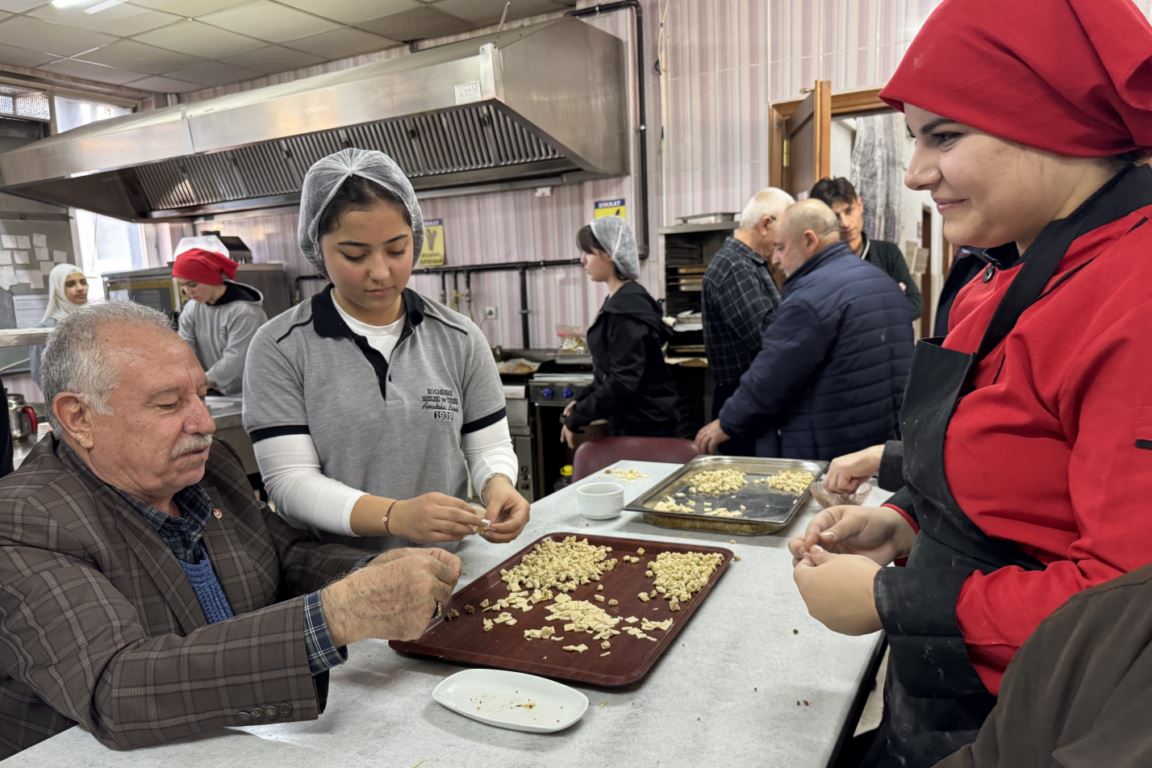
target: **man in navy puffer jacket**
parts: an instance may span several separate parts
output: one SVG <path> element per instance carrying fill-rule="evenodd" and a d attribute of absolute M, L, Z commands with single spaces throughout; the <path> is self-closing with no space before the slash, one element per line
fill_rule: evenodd
<path fill-rule="evenodd" d="M 810 198 L 788 208 L 779 225 L 781 236 L 772 260 L 786 275 L 777 317 L 762 335 L 761 349 L 717 419 L 701 429 L 696 440 L 700 451 L 713 454 L 719 444 L 737 435 L 755 438 L 756 456 L 827 460 L 896 437 L 899 413 L 913 349 L 913 332 L 907 320 L 907 299 L 883 271 L 860 259 L 839 239 L 837 216 L 824 203 Z"/>

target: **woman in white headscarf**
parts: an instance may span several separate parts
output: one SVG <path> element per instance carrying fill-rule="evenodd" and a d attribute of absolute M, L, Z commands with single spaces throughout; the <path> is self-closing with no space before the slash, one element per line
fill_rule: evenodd
<path fill-rule="evenodd" d="M 659 305 L 636 279 L 639 273 L 639 259 L 633 231 L 624 220 L 614 215 L 596 219 L 578 231 L 577 240 L 585 270 L 591 281 L 607 283 L 608 295 L 587 335 L 594 368 L 593 384 L 565 408 L 561 439 L 571 448 L 574 444 L 574 434 L 596 419 L 607 419 L 611 435 L 644 436 L 674 436 L 676 432 L 676 388 L 664 359 L 663 348 L 669 336 Z"/>
<path fill-rule="evenodd" d="M 528 520 L 529 503 L 514 489 L 519 467 L 509 434 L 503 390 L 486 338 L 468 318 L 406 288 L 424 235 L 422 214 L 411 185 L 395 162 L 381 152 L 347 149 L 318 161 L 307 173 L 302 188 L 298 236 L 303 255 L 331 283 L 324 291 L 269 321 L 257 332 L 250 346 L 244 372 L 244 425 L 251 436 L 264 483 L 280 515 L 355 545 L 376 549 L 410 543 L 446 543 L 478 532 L 497 543 L 514 539 Z M 480 515 L 465 502 L 469 477 L 486 509 Z"/>
<path fill-rule="evenodd" d="M 55 266 L 49 273 L 49 299 L 39 327 L 53 327 L 70 314 L 87 304 L 88 286 L 87 279 L 79 267 L 64 262 Z M 40 344 L 29 348 L 29 360 L 32 378 L 39 384 L 40 378 L 40 358 L 43 348 Z"/>

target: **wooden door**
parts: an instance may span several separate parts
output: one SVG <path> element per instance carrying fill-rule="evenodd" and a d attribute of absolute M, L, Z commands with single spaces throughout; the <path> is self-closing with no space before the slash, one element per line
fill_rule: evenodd
<path fill-rule="evenodd" d="M 770 125 L 769 170 L 769 185 L 784 189 L 797 198 L 806 197 L 809 190 L 816 181 L 830 174 L 830 142 L 832 111 L 831 81 L 815 81 L 813 89 L 802 102 L 772 105 Z"/>

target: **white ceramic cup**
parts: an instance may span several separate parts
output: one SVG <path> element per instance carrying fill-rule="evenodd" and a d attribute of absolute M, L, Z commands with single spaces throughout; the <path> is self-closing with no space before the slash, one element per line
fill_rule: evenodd
<path fill-rule="evenodd" d="M 623 506 L 623 487 L 619 484 L 608 482 L 596 482 L 579 486 L 577 490 L 579 514 L 588 519 L 599 520 L 611 519 L 620 516 Z"/>

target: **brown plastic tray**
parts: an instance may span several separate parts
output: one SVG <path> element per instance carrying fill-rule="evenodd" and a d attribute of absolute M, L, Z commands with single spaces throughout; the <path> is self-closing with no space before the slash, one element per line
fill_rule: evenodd
<path fill-rule="evenodd" d="M 460 611 L 459 619 L 437 621 L 416 641 L 390 641 L 390 646 L 399 652 L 473 665 L 512 670 L 605 687 L 627 686 L 642 679 L 690 620 L 728 566 L 733 555 L 730 550 L 708 546 L 560 532 L 541 537 L 458 592 L 444 608 Z M 514 626 L 498 624 L 489 632 L 483 632 L 483 618 L 494 619 L 500 611 L 482 611 L 479 604 L 484 598 L 494 601 L 509 594 L 499 571 L 515 566 L 529 550 L 544 539 L 562 540 L 572 535 L 593 545 L 612 547 L 611 557 L 635 556 L 639 547 L 646 549 L 638 564 L 621 562 L 602 577 L 604 603 L 597 603 L 612 615 L 633 616 L 661 621 L 671 617 L 675 621 L 667 631 L 653 630 L 647 633 L 657 638 L 656 642 L 623 634 L 611 638 L 611 654 L 603 657 L 600 643 L 587 633 L 559 632 L 566 637 L 563 642 L 524 639 L 523 630 L 559 624 L 545 621 L 548 603 L 540 603 L 528 612 L 506 608 L 518 621 Z M 663 598 L 642 602 L 636 595 L 652 590 L 652 580 L 643 575 L 649 564 L 660 552 L 683 552 L 720 553 L 723 559 L 706 585 L 674 613 Z M 597 583 L 590 583 L 569 594 L 573 599 L 593 601 Z M 589 647 L 584 653 L 566 652 L 561 647 L 583 643 Z M 619 606 L 607 607 L 607 599 L 619 599 Z M 473 605 L 475 614 L 465 613 L 464 605 Z"/>

